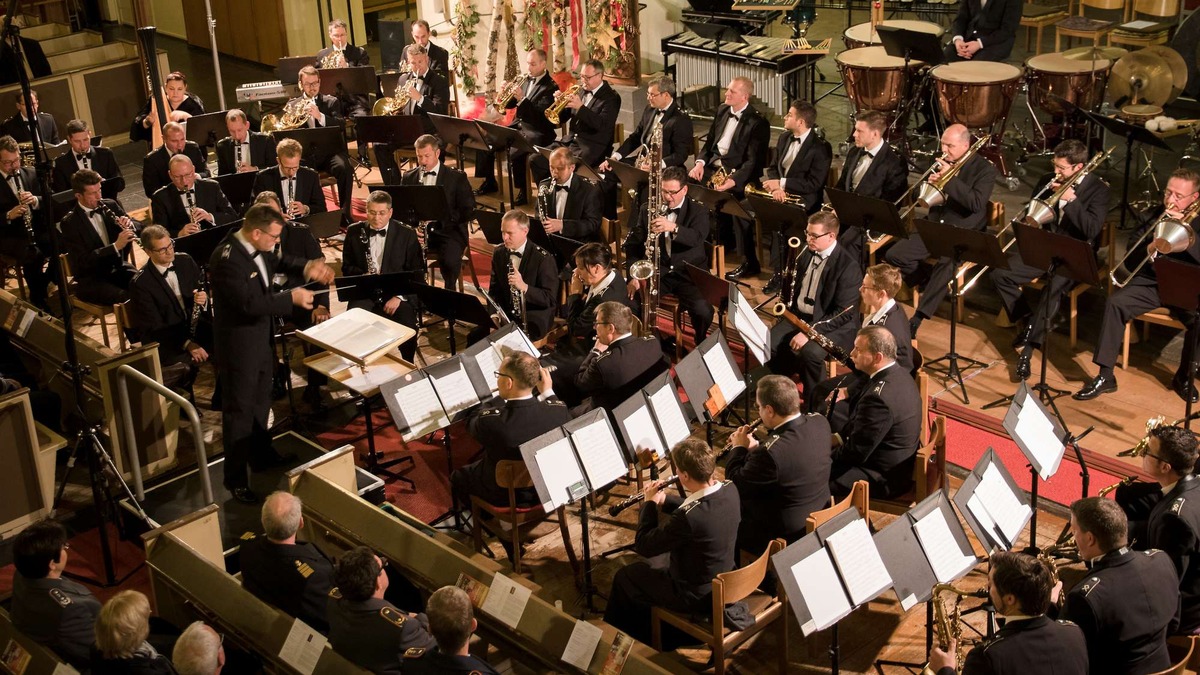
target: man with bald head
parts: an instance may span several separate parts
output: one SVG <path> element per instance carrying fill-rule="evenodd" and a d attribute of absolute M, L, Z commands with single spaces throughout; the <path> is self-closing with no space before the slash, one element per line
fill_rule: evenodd
<path fill-rule="evenodd" d="M 179 675 L 219 675 L 224 667 L 226 662 L 222 636 L 202 621 L 195 621 L 186 628 L 175 643 L 171 657 L 172 664 Z"/>
<path fill-rule="evenodd" d="M 142 180 L 145 195 L 152 196 L 159 189 L 171 183 L 168 174 L 170 158 L 182 153 L 191 159 L 197 174 L 207 179 L 210 175 L 204 155 L 198 145 L 194 142 L 186 140 L 185 127 L 177 122 L 168 122 L 163 129 L 163 145 L 144 156 L 143 163 Z"/>
<path fill-rule="evenodd" d="M 205 178 L 198 178 L 194 163 L 187 155 L 178 154 L 170 158 L 168 174 L 171 183 L 157 190 L 151 197 L 153 222 L 166 228 L 173 237 L 186 236 L 201 230 L 231 223 L 238 218 L 238 213 L 234 210 L 217 181 Z"/>
<path fill-rule="evenodd" d="M 987 227 L 989 197 L 996 179 L 996 170 L 989 160 L 977 153 L 969 157 L 946 186 L 944 202 L 930 209 L 926 219 L 976 231 L 984 231 Z M 920 301 L 910 322 L 911 332 L 914 338 L 921 323 L 935 313 L 948 291 L 948 285 L 954 274 L 950 258 L 940 258 L 924 280 L 917 274 L 921 264 L 930 254 L 919 234 L 915 231 L 905 240 L 899 242 L 887 251 L 886 261 L 900 269 L 907 284 L 911 287 L 923 286 Z M 972 143 L 970 131 L 964 125 L 954 124 L 946 128 L 941 138 L 942 157 L 937 160 L 937 166 L 927 179 L 928 183 L 935 183 L 949 170 L 963 160 Z"/>

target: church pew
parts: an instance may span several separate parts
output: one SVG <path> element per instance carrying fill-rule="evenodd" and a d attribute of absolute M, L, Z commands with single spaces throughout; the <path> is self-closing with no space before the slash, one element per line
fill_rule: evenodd
<path fill-rule="evenodd" d="M 59 675 L 78 674 L 75 669 L 61 660 L 54 652 L 16 630 L 12 623 L 8 612 L 0 607 L 0 656 L 11 660 L 14 666 L 25 660 L 23 675 Z M 4 669 L 4 665 L 0 665 L 0 670 Z"/>

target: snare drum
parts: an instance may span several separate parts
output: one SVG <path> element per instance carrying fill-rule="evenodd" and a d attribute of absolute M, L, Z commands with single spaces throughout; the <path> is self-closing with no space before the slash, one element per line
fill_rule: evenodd
<path fill-rule="evenodd" d="M 1090 61 L 1072 60 L 1055 53 L 1032 56 L 1025 62 L 1029 101 L 1039 109 L 1055 117 L 1064 115 L 1068 110 L 1056 97 L 1089 111 L 1102 102 L 1112 61 L 1104 59 Z"/>
<path fill-rule="evenodd" d="M 1022 74 L 1019 68 L 1005 63 L 964 61 L 936 66 L 930 72 L 933 79 L 941 112 L 949 122 L 962 124 L 972 129 L 990 128 L 994 123 L 1006 121 L 1012 104 L 1018 92 Z"/>
<path fill-rule="evenodd" d="M 870 21 L 852 26 L 844 31 L 843 40 L 847 49 L 852 49 L 880 44 L 880 40 Z M 884 20 L 881 25 L 928 33 L 941 37 L 945 30 L 937 24 L 925 21 L 896 19 L 898 20 Z"/>
<path fill-rule="evenodd" d="M 836 55 L 835 60 L 841 72 L 847 94 L 856 112 L 866 109 L 887 112 L 895 111 L 909 94 L 913 74 L 924 62 L 911 60 L 906 71 L 904 59 L 887 55 L 882 46 L 870 46 L 846 50 Z"/>

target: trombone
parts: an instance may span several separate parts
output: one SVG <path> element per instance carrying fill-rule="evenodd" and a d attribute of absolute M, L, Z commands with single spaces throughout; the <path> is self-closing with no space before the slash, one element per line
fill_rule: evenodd
<path fill-rule="evenodd" d="M 1125 255 L 1118 264 L 1113 267 L 1109 274 L 1112 285 L 1118 288 L 1125 287 L 1153 257 L 1147 253 L 1143 252 L 1144 257 L 1138 265 L 1123 277 L 1119 277 L 1119 272 L 1133 256 L 1138 254 L 1148 238 L 1156 253 L 1163 254 L 1177 253 L 1188 249 L 1195 243 L 1196 235 L 1190 223 L 1200 215 L 1200 199 L 1196 199 L 1183 213 L 1180 218 L 1172 218 L 1165 212 L 1128 248 Z"/>
<path fill-rule="evenodd" d="M 916 184 L 919 188 L 916 203 L 925 208 L 930 208 L 944 204 L 946 200 L 945 189 L 947 185 L 957 174 L 970 158 L 980 150 L 991 139 L 990 135 L 984 134 L 957 160 L 949 163 L 936 180 L 929 182 L 920 181 Z M 934 167 L 946 160 L 944 156 L 934 163 Z"/>

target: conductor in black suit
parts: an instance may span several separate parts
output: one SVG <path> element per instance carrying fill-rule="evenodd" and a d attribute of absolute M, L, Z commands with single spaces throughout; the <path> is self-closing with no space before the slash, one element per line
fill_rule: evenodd
<path fill-rule="evenodd" d="M 642 209 L 637 226 L 631 230 L 624 244 L 626 264 L 628 298 L 632 299 L 639 289 L 645 289 L 645 280 L 632 279 L 631 270 L 634 262 L 651 259 L 652 252 L 656 257 L 660 276 L 660 293 L 669 293 L 677 296 L 681 305 L 689 314 L 697 344 L 703 339 L 712 323 L 714 310 L 692 280 L 687 270 L 689 264 L 704 270 L 708 270 L 708 257 L 705 246 L 711 227 L 708 210 L 698 203 L 687 199 L 688 185 L 682 167 L 663 169 L 661 190 L 667 212 L 651 219 L 647 209 Z M 652 231 L 654 233 L 655 251 L 646 251 L 646 242 Z M 652 332 L 655 326 L 645 326 L 645 330 Z"/>
<path fill-rule="evenodd" d="M 145 155 L 143 161 L 142 181 L 145 195 L 151 196 L 161 188 L 170 183 L 169 170 L 169 163 L 174 156 L 182 154 L 191 160 L 196 173 L 203 178 L 209 178 L 210 174 L 204 154 L 196 143 L 186 140 L 184 126 L 178 123 L 172 122 L 163 127 L 163 146 Z"/>
<path fill-rule="evenodd" d="M 269 134 L 251 131 L 249 121 L 243 110 L 235 108 L 227 111 L 225 121 L 229 135 L 216 143 L 216 151 L 218 166 L 218 175 L 225 175 L 233 173 L 254 172 L 270 167 L 276 163 L 275 142 Z"/>
<path fill-rule="evenodd" d="M 775 162 L 767 167 L 762 185 L 764 189 L 770 191 L 774 199 L 781 202 L 788 197 L 801 199 L 809 216 L 822 208 L 824 190 L 832 161 L 832 149 L 829 143 L 814 131 L 817 112 L 813 105 L 803 100 L 794 100 L 784 120 L 785 130 L 778 138 L 775 149 Z M 765 289 L 773 294 L 781 285 L 785 250 L 783 244 L 784 233 L 778 229 L 772 235 L 770 250 L 774 272 Z"/>
<path fill-rule="evenodd" d="M 1075 284 L 1073 280 L 1057 275 L 1049 280 L 1048 287 L 1041 292 L 1036 311 L 1025 302 L 1022 286 L 1044 275 L 1045 270 L 1032 267 L 1024 263 L 1018 248 L 1014 245 L 1008 256 L 1009 269 L 993 269 L 989 276 L 1002 300 L 1009 318 L 1021 326 L 1013 345 L 1021 350 L 1016 370 L 1017 376 L 1023 380 L 1030 376 L 1033 348 L 1041 346 L 1045 330 L 1044 320 L 1047 311 L 1052 318 L 1057 315 L 1063 295 Z M 1053 232 L 1088 242 L 1095 249 L 1103 230 L 1108 208 L 1108 185 L 1096 174 L 1087 174 L 1063 194 L 1053 210 L 1055 218 L 1044 226 Z M 1088 149 L 1081 141 L 1070 139 L 1059 144 L 1054 151 L 1053 172 L 1043 176 L 1035 186 L 1034 193 L 1045 199 L 1063 183 L 1079 175 L 1088 160 Z"/>
<path fill-rule="evenodd" d="M 952 39 L 945 49 L 946 60 L 950 62 L 966 60 L 981 61 L 1006 61 L 1012 51 L 1022 15 L 1022 2 L 1018 0 L 963 0 L 950 30 Z"/>
<path fill-rule="evenodd" d="M 7 119 L 0 126 L 0 134 L 13 136 L 19 143 L 31 142 L 31 136 L 23 93 L 19 89 L 12 94 L 17 113 Z M 39 135 L 43 143 L 48 146 L 59 144 L 59 135 L 55 119 L 48 113 L 40 112 L 37 92 L 31 89 L 30 93 L 38 123 Z"/>
<path fill-rule="evenodd" d="M 552 254 L 528 239 L 530 221 L 525 212 L 515 209 L 504 214 L 501 225 L 503 245 L 495 248 L 492 255 L 489 294 L 511 320 L 517 323 L 531 339 L 537 340 L 544 336 L 551 326 L 557 307 L 559 280 L 557 266 Z M 470 343 L 486 337 L 490 330 L 490 326 L 482 325 L 471 331 Z M 514 289 L 523 301 L 523 309 L 514 305 Z"/>
<path fill-rule="evenodd" d="M 960 162 L 966 162 L 945 186 L 945 202 L 929 209 L 928 220 L 976 231 L 986 231 L 989 199 L 996 176 L 996 170 L 990 161 L 978 153 L 964 159 L 971 145 L 970 131 L 962 124 L 953 124 L 944 131 L 941 138 L 942 158 L 937 159 L 938 167 L 926 180 L 931 183 L 938 181 L 944 173 Z M 934 266 L 923 286 L 918 307 L 910 320 L 911 331 L 914 337 L 922 322 L 933 315 L 948 292 L 948 285 L 955 273 L 950 258 L 940 258 Z M 887 262 L 899 268 L 910 286 L 921 286 L 917 278 L 918 268 L 930 254 L 919 234 L 914 232 L 908 238 L 893 245 L 886 254 Z"/>
<path fill-rule="evenodd" d="M 768 375 L 759 380 L 756 391 L 756 401 L 760 419 L 769 432 L 761 444 L 752 434 L 749 426 L 742 426 L 731 434 L 732 451 L 724 473 L 737 487 L 741 498 L 742 521 L 739 527 L 738 548 L 757 556 L 763 552 L 771 540 L 781 537 L 790 544 L 805 535 L 808 515 L 829 505 L 830 446 L 832 436 L 828 420 L 819 415 L 801 413 L 799 396 L 792 379 L 777 375 Z"/>
<path fill-rule="evenodd" d="M 861 396 L 851 403 L 851 412 L 845 435 L 835 436 L 830 490 L 835 499 L 841 499 L 850 493 L 854 482 L 868 480 L 870 493 L 886 498 L 902 495 L 912 487 L 912 471 L 922 426 L 920 393 L 911 375 L 895 365 L 896 345 L 892 333 L 882 326 L 870 326 L 859 331 L 851 354 L 855 367 L 870 378 Z"/>
<path fill-rule="evenodd" d="M 596 308 L 596 344 L 584 358 L 574 379 L 575 388 L 586 400 L 572 411 L 575 416 L 599 407 L 610 411 L 669 368 L 670 364 L 662 352 L 658 338 L 652 335 L 638 338 L 632 335 L 633 313 L 626 304 L 606 301 Z"/>
<path fill-rule="evenodd" d="M 77 170 L 90 169 L 98 173 L 105 182 L 102 186 L 102 196 L 106 199 L 117 199 L 120 193 L 125 187 L 125 180 L 112 150 L 102 146 L 92 147 L 90 129 L 84 120 L 70 120 L 66 127 L 67 149 L 54 160 L 54 168 L 52 176 L 52 187 L 56 192 L 71 189 L 71 177 Z"/>
<path fill-rule="evenodd" d="M 186 254 L 176 252 L 169 232 L 160 225 L 148 225 L 141 233 L 142 247 L 148 255 L 148 261 L 132 279 L 129 289 L 131 319 L 143 342 L 158 342 L 159 359 L 163 365 L 183 364 L 190 366 L 210 360 L 212 346 L 211 326 L 202 321 L 197 324 L 198 331 L 194 336 L 191 331 L 191 318 L 198 303 L 204 309 L 207 305 L 208 296 L 201 286 L 202 272 L 196 261 Z"/>
<path fill-rule="evenodd" d="M 296 139 L 287 138 L 278 143 L 275 150 L 277 165 L 261 169 L 256 176 L 252 191 L 255 196 L 264 191 L 274 192 L 280 200 L 283 213 L 291 218 L 299 218 L 314 213 L 323 213 L 328 210 L 317 172 L 310 168 L 300 165 L 304 149 Z"/>
<path fill-rule="evenodd" d="M 352 224 L 347 231 L 343 251 L 342 272 L 344 276 L 357 276 L 367 274 L 389 274 L 403 272 L 414 272 L 407 278 L 414 283 L 425 283 L 425 262 L 416 232 L 409 226 L 392 220 L 393 208 L 391 195 L 384 191 L 372 191 L 367 200 L 367 221 Z M 393 297 L 355 300 L 349 303 L 349 308 L 361 308 L 379 314 L 419 331 L 418 317 L 413 296 L 398 295 Z M 417 346 L 416 336 L 400 346 L 401 356 L 410 361 L 414 358 Z"/>
<path fill-rule="evenodd" d="M 809 217 L 806 232 L 807 246 L 796 261 L 796 273 L 789 292 L 782 299 L 787 309 L 842 349 L 847 350 L 852 346 L 855 327 L 848 321 L 833 323 L 845 311 L 858 304 L 859 288 L 863 277 L 859 259 L 851 252 L 838 244 L 839 221 L 832 212 L 822 211 Z M 768 363 L 771 372 L 788 376 L 799 372 L 806 400 L 811 400 L 815 385 L 821 380 L 827 352 L 787 320 L 780 320 L 771 330 L 772 357 Z"/>
<path fill-rule="evenodd" d="M 320 94 L 320 74 L 314 66 L 306 66 L 299 71 L 299 83 L 303 94 L 314 102 L 307 108 L 308 117 L 307 128 L 342 128 L 344 124 L 343 106 L 337 98 L 330 95 Z M 314 169 L 328 172 L 337 180 L 338 198 L 344 216 L 348 221 L 350 213 L 354 173 L 345 146 L 334 151 L 315 154 L 311 159 Z"/>
<path fill-rule="evenodd" d="M 559 147 L 551 153 L 550 164 L 551 176 L 539 183 L 537 198 L 537 214 L 543 218 L 541 225 L 548 234 L 555 234 L 582 242 L 601 242 L 601 188 L 576 174 L 577 159 L 567 147 Z"/>
<path fill-rule="evenodd" d="M 438 133 L 429 114 L 447 115 L 450 95 L 448 81 L 444 73 L 431 70 L 429 55 L 418 45 L 410 45 L 405 49 L 411 69 L 409 73 L 401 75 L 398 81 L 399 90 L 408 92 L 409 101 L 400 114 L 407 115 L 420 115 L 425 133 L 432 135 Z M 401 176 L 394 155 L 395 148 L 391 144 L 381 143 L 374 146 L 379 167 L 385 183 L 391 185 L 399 184 Z M 386 92 L 389 96 L 395 92 Z"/>
<path fill-rule="evenodd" d="M 23 167 L 18 142 L 10 136 L 0 136 L 0 180 L 4 185 L 0 189 L 0 213 L 5 214 L 0 221 L 0 252 L 21 263 L 25 282 L 29 285 L 30 301 L 45 310 L 47 299 L 47 285 L 54 275 L 46 270 L 47 256 L 53 249 L 48 227 L 43 221 L 40 200 L 44 197 L 34 167 Z M 25 219 L 26 215 L 31 216 L 27 230 Z M 32 230 L 34 238 L 31 242 L 28 230 Z"/>
<path fill-rule="evenodd" d="M 58 225 L 65 250 L 71 257 L 72 270 L 76 283 L 75 294 L 83 301 L 103 305 L 110 305 L 123 302 L 128 299 L 129 283 L 137 270 L 125 258 L 128 248 L 136 237 L 141 225 L 129 217 L 116 200 L 102 200 L 101 187 L 102 178 L 92 170 L 81 170 L 72 177 L 72 188 L 77 204 Z"/>
<path fill-rule="evenodd" d="M 713 186 L 717 191 L 731 191 L 740 196 L 748 183 L 759 178 L 767 161 L 770 129 L 768 121 L 749 103 L 754 91 L 754 83 L 747 77 L 734 77 L 725 91 L 725 103 L 719 107 L 708 133 L 706 141 L 689 175 L 694 180 L 708 185 L 715 170 L 721 168 L 728 177 L 722 184 Z M 735 222 L 734 230 L 738 252 L 744 256 L 744 263 L 728 274 L 732 278 L 757 275 L 761 270 L 753 238 L 752 222 Z"/>
<path fill-rule="evenodd" d="M 401 185 L 428 185 L 440 187 L 445 195 L 448 208 L 447 217 L 444 221 L 434 221 L 426 224 L 427 250 L 437 254 L 442 278 L 446 288 L 455 288 L 461 272 L 463 252 L 467 249 L 469 234 L 467 225 L 473 216 L 475 201 L 469 181 L 464 173 L 441 162 L 438 137 L 426 134 L 419 137 L 414 144 L 417 167 L 404 174 Z"/>
<path fill-rule="evenodd" d="M 604 64 L 597 60 L 593 59 L 585 62 L 580 72 L 580 90 L 568 100 L 559 118 L 565 126 L 561 140 L 554 143 L 551 147 L 565 147 L 584 164 L 594 167 L 607 157 L 613 148 L 616 120 L 621 107 L 621 96 L 604 81 Z M 541 182 L 551 173 L 547 159 L 539 154 L 530 160 L 531 172 L 536 182 Z"/>
<path fill-rule="evenodd" d="M 171 158 L 169 173 L 172 183 L 159 189 L 151 199 L 153 222 L 167 228 L 174 237 L 191 235 L 201 230 L 228 224 L 236 220 L 237 216 L 217 181 L 207 179 L 196 179 L 196 173 L 187 155 L 178 155 Z"/>
<path fill-rule="evenodd" d="M 413 21 L 410 31 L 414 43 L 426 49 L 430 59 L 432 69 L 445 73 L 449 73 L 449 54 L 446 49 L 434 43 L 430 39 L 432 31 L 428 22 L 422 18 Z"/>
<path fill-rule="evenodd" d="M 865 110 L 856 114 L 853 135 L 854 143 L 848 152 L 836 187 L 840 190 L 895 203 L 903 196 L 907 189 L 908 166 L 906 160 L 893 150 L 883 137 L 887 127 L 887 118 L 881 111 Z M 862 228 L 857 224 L 843 223 L 838 243 L 861 255 L 862 239 Z"/>
<path fill-rule="evenodd" d="M 513 97 L 504 103 L 506 109 L 516 108 L 516 117 L 511 127 L 518 129 L 531 145 L 548 146 L 555 140 L 556 127 L 546 118 L 545 110 L 552 105 L 559 88 L 547 70 L 546 55 L 540 48 L 529 51 L 527 58 L 528 77 L 514 92 Z M 475 194 L 483 194 L 496 191 L 498 186 L 495 180 L 495 154 L 487 151 L 478 151 L 474 176 L 486 179 Z M 516 203 L 525 203 L 525 179 L 527 152 L 515 150 L 510 153 L 511 180 L 516 193 Z"/>
<path fill-rule="evenodd" d="M 284 220 L 276 210 L 261 204 L 247 210 L 241 229 L 227 237 L 215 250 L 210 264 L 216 313 L 214 329 L 220 376 L 225 384 L 222 415 L 223 439 L 225 451 L 224 483 L 236 500 L 246 503 L 258 501 L 250 487 L 246 468 L 259 469 L 285 462 L 271 447 L 267 421 L 270 405 L 274 357 L 271 348 L 273 316 L 289 314 L 293 305 L 309 309 L 313 306 L 313 292 L 299 287 L 283 292 L 271 292 L 270 281 L 275 272 L 302 266 L 305 278 L 327 284 L 333 281 L 333 271 L 321 260 L 308 261 L 287 256 L 278 259 L 270 252 L 282 234 Z"/>

